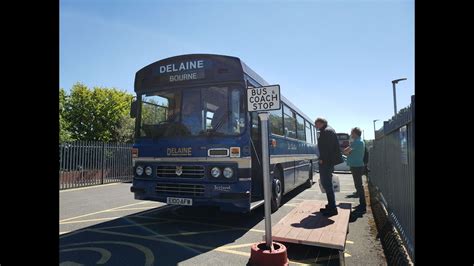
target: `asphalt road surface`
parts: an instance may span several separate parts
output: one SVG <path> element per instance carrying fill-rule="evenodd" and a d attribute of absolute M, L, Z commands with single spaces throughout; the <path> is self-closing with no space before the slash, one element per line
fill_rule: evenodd
<path fill-rule="evenodd" d="M 247 265 L 250 255 L 250 246 L 254 243 L 261 241 L 265 230 L 263 205 L 247 215 L 220 212 L 213 208 L 180 207 L 156 202 L 134 200 L 130 189 L 131 183 L 116 183 L 92 187 L 60 191 L 60 265 L 214 265 Z M 364 215 L 351 215 L 345 253 L 345 265 L 387 265 L 380 242 L 376 237 L 376 230 L 370 207 Z M 340 265 L 337 251 L 325 248 L 286 243 L 290 265 Z M 326 200 L 326 196 L 320 190 L 317 182 L 309 189 L 298 188 L 284 197 L 284 205 L 272 215 L 273 226 L 303 200 L 309 199 Z M 355 191 L 351 175 L 338 173 L 341 185 L 341 192 L 336 193 L 336 201 L 352 202 L 353 206 L 358 205 L 358 199 L 345 197 Z M 320 178 L 316 175 L 313 180 Z"/>

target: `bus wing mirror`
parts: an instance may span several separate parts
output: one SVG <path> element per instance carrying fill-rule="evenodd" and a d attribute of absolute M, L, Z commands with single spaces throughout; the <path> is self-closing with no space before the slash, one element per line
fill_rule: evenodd
<path fill-rule="evenodd" d="M 131 102 L 130 115 L 131 118 L 136 118 L 137 110 L 137 101 L 135 100 Z"/>

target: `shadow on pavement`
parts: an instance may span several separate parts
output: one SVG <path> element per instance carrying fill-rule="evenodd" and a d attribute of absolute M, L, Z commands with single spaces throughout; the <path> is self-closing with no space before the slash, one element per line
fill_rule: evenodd
<path fill-rule="evenodd" d="M 363 217 L 363 215 L 367 212 L 356 211 L 352 211 L 349 218 L 349 223 L 353 223 L 354 222 L 359 218 Z"/>
<path fill-rule="evenodd" d="M 183 207 L 167 205 L 160 207 L 140 212 L 64 234 L 60 236 L 60 265 L 94 265 L 98 264 L 111 265 L 174 265 L 228 244 L 234 243 L 246 233 L 257 234 L 251 238 L 261 240 L 262 230 L 252 229 L 264 219 L 263 205 L 247 214 L 225 213 L 216 208 L 208 207 Z M 284 197 L 283 203 L 287 202 L 302 192 L 305 188 L 297 188 Z M 230 258 L 230 254 L 223 252 L 218 252 L 222 259 Z"/>
<path fill-rule="evenodd" d="M 327 248 L 311 246 L 293 243 L 279 242 L 284 244 L 287 249 L 287 253 L 289 261 L 300 263 L 304 265 L 319 265 L 338 266 L 340 265 L 339 258 L 339 254 L 337 250 Z M 245 265 L 250 266 L 249 262 Z"/>
<path fill-rule="evenodd" d="M 64 265 L 78 263 L 86 265 L 104 264 L 109 265 L 174 265 L 198 255 L 202 254 L 224 245 L 235 242 L 263 219 L 262 211 L 256 211 L 246 215 L 239 214 L 223 213 L 214 208 L 191 208 L 169 207 L 164 206 L 120 218 L 107 222 L 88 227 L 60 236 L 60 262 Z"/>

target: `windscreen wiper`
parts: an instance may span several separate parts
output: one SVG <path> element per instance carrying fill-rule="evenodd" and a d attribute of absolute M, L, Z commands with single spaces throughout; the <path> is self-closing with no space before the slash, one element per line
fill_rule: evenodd
<path fill-rule="evenodd" d="M 213 132 L 215 132 L 224 124 L 224 120 L 231 114 L 231 111 L 229 111 L 221 117 L 220 118 L 216 124 L 216 126 L 212 128 Z"/>

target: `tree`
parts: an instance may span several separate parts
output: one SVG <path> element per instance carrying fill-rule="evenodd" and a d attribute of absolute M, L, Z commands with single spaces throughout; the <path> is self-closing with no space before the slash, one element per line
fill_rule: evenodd
<path fill-rule="evenodd" d="M 128 143 L 133 142 L 134 134 L 135 119 L 131 118 L 128 114 L 123 116 L 122 116 L 119 121 L 120 126 L 118 128 L 116 132 L 116 141 L 122 143 Z"/>
<path fill-rule="evenodd" d="M 133 96 L 131 94 L 115 89 L 95 87 L 90 91 L 84 84 L 76 83 L 71 90 L 69 98 L 65 105 L 65 118 L 69 124 L 70 131 L 73 138 L 79 140 L 99 141 L 110 142 L 130 142 L 133 134 L 129 134 L 130 130 L 133 132 L 133 120 L 124 118 L 129 115 L 130 107 L 130 103 Z"/>
<path fill-rule="evenodd" d="M 66 94 L 63 88 L 60 88 L 59 93 L 59 123 L 60 127 L 59 132 L 59 137 L 60 143 L 66 142 L 75 140 L 72 137 L 71 133 L 69 130 L 69 124 L 66 119 L 65 116 L 65 109 L 67 98 Z"/>

